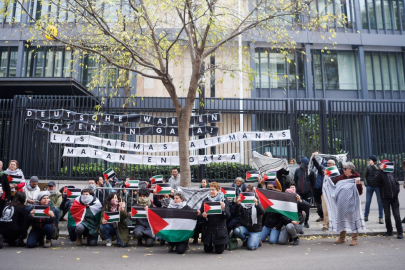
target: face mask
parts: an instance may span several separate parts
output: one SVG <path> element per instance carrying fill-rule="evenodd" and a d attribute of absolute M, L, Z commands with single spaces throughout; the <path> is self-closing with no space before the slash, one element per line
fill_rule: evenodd
<path fill-rule="evenodd" d="M 93 200 L 93 196 L 91 195 L 81 195 L 80 197 L 80 201 L 85 205 L 89 204 Z"/>
<path fill-rule="evenodd" d="M 48 192 L 52 195 L 53 195 L 57 194 L 57 190 L 51 190 Z"/>

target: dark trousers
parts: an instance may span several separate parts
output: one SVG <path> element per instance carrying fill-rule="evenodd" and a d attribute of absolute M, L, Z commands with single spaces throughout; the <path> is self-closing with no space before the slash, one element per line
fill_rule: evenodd
<path fill-rule="evenodd" d="M 10 228 L 11 227 L 0 227 L 0 233 L 3 237 L 3 241 L 10 245 L 15 245 L 16 240 L 22 236 L 21 233 L 21 228 L 18 226 Z"/>
<path fill-rule="evenodd" d="M 2 213 L 5 206 L 6 202 L 5 200 L 0 199 L 0 218 L 2 215 Z"/>
<path fill-rule="evenodd" d="M 176 248 L 176 252 L 179 254 L 184 254 L 186 250 L 188 245 L 188 241 L 185 241 L 181 242 L 168 242 L 169 245 Z"/>
<path fill-rule="evenodd" d="M 312 196 L 312 192 L 310 191 L 306 193 L 299 193 L 300 198 L 308 202 L 309 203 L 311 203 Z M 306 213 L 305 223 L 307 223 L 309 219 L 309 214 L 310 212 L 308 208 L 308 210 L 304 212 Z"/>
<path fill-rule="evenodd" d="M 397 231 L 398 234 L 402 234 L 403 232 L 402 224 L 401 223 L 399 207 L 400 207 L 398 199 L 398 197 L 390 199 L 382 198 L 383 210 L 384 208 L 385 221 L 387 232 L 392 232 L 393 230 L 391 219 L 391 213 L 390 211 L 392 207 L 392 210 L 393 214 Z"/>
<path fill-rule="evenodd" d="M 321 198 L 322 194 L 322 190 L 313 188 L 313 195 L 315 203 L 317 207 L 317 212 L 320 218 L 324 218 L 324 216 L 322 206 L 322 202 Z"/>
<path fill-rule="evenodd" d="M 225 244 L 221 245 L 217 245 L 213 246 L 212 239 L 209 245 L 204 244 L 204 251 L 207 253 L 211 253 L 213 250 L 215 246 L 215 252 L 218 254 L 222 254 L 225 249 Z"/>
<path fill-rule="evenodd" d="M 43 242 L 44 237 L 46 237 L 46 240 L 50 240 L 52 239 L 53 231 L 54 231 L 53 224 L 47 224 L 40 230 L 35 230 L 33 229 L 31 230 L 26 243 L 28 248 L 33 248 L 37 246 L 37 244 Z"/>

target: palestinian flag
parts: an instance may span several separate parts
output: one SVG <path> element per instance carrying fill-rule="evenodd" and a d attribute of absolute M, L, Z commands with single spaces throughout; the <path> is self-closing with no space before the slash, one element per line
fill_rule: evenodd
<path fill-rule="evenodd" d="M 94 216 L 97 222 L 97 224 L 94 224 L 96 227 L 99 222 L 101 215 L 102 206 L 99 200 L 97 199 L 94 200 L 88 205 L 87 206 L 80 203 L 80 197 L 77 197 L 73 202 L 73 203 L 68 214 L 68 225 L 72 226 L 74 227 L 78 225 L 86 219 L 86 217 L 89 217 L 88 221 L 89 220 L 93 220 L 93 218 L 89 218 L 93 216 Z"/>
<path fill-rule="evenodd" d="M 121 221 L 120 220 L 120 215 L 119 211 L 115 212 L 104 212 L 104 217 L 103 217 L 107 222 L 108 223 L 112 223 Z"/>
<path fill-rule="evenodd" d="M 139 184 L 139 180 L 128 180 L 130 181 L 126 181 L 125 184 L 126 188 L 138 188 Z"/>
<path fill-rule="evenodd" d="M 241 203 L 244 204 L 254 204 L 255 193 L 251 192 L 242 192 L 240 195 L 241 199 Z"/>
<path fill-rule="evenodd" d="M 269 180 L 267 181 L 275 180 L 276 178 L 276 172 L 269 172 L 271 173 L 266 173 L 263 175 L 263 179 L 264 181 Z"/>
<path fill-rule="evenodd" d="M 257 189 L 256 191 L 260 201 L 262 205 L 266 212 L 272 212 L 279 213 L 295 221 L 299 221 L 298 215 L 297 200 L 296 196 L 293 194 L 262 189 Z"/>
<path fill-rule="evenodd" d="M 207 215 L 216 214 L 221 214 L 222 212 L 221 203 L 219 202 L 214 202 L 206 201 L 208 202 L 204 202 L 204 212 L 208 213 L 207 214 Z"/>
<path fill-rule="evenodd" d="M 221 187 L 221 191 L 224 195 L 225 198 L 235 198 L 236 196 L 236 194 L 235 187 Z"/>
<path fill-rule="evenodd" d="M 144 207 L 134 206 L 131 209 L 131 220 L 137 219 L 140 218 L 144 218 L 148 217 L 146 215 L 146 209 L 145 211 Z"/>
<path fill-rule="evenodd" d="M 259 172 L 257 171 L 247 171 L 246 174 L 246 181 L 257 181 L 259 174 Z"/>
<path fill-rule="evenodd" d="M 147 216 L 153 235 L 156 235 L 169 242 L 177 242 L 188 241 L 193 235 L 196 224 L 197 218 L 197 212 L 195 209 L 191 210 L 180 209 L 166 208 L 147 208 Z"/>
<path fill-rule="evenodd" d="M 383 171 L 389 173 L 394 171 L 394 163 L 392 162 L 385 162 L 387 163 L 382 163 L 383 169 Z"/>
<path fill-rule="evenodd" d="M 153 176 L 151 179 L 150 177 L 151 184 L 163 183 L 163 175 L 157 175 Z"/>
<path fill-rule="evenodd" d="M 65 186 L 64 189 L 63 193 L 67 193 L 67 190 L 70 188 L 75 188 L 75 186 Z"/>
<path fill-rule="evenodd" d="M 325 169 L 325 174 L 329 177 L 335 177 L 340 175 L 338 168 L 336 166 L 332 166 Z"/>
<path fill-rule="evenodd" d="M 22 176 L 16 175 L 8 175 L 8 180 L 10 184 L 18 184 L 22 182 L 23 180 L 22 181 Z"/>
<path fill-rule="evenodd" d="M 157 192 L 158 195 L 171 194 L 171 184 L 166 184 L 160 183 L 162 184 L 156 184 L 156 188 Z"/>
<path fill-rule="evenodd" d="M 80 196 L 81 194 L 81 189 L 75 188 L 67 188 L 67 198 L 70 199 L 74 199 Z"/>
<path fill-rule="evenodd" d="M 50 206 L 47 205 L 43 206 L 38 205 L 34 205 L 34 211 L 35 209 L 34 218 L 49 218 L 50 216 L 49 217 Z"/>
<path fill-rule="evenodd" d="M 103 171 L 103 175 L 105 179 L 109 179 L 112 178 L 116 175 L 113 169 L 111 168 L 110 168 L 104 172 Z"/>

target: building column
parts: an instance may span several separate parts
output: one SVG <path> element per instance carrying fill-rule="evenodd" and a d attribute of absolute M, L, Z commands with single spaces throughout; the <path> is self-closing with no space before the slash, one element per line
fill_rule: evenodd
<path fill-rule="evenodd" d="M 256 71 L 256 63 L 254 59 L 255 55 L 255 44 L 252 42 L 249 43 L 250 62 L 250 66 L 252 69 L 252 70 Z M 257 129 L 257 118 L 256 114 L 253 113 L 251 117 L 251 129 L 252 131 L 256 131 Z M 254 78 L 254 80 L 252 84 L 251 94 L 251 98 L 256 98 L 259 96 L 257 92 L 256 85 L 256 78 Z M 252 151 L 256 150 L 257 144 L 256 140 L 255 142 L 254 140 L 252 143 Z M 241 155 L 245 155 L 244 151 Z M 245 163 L 247 163 L 246 160 Z"/>
<path fill-rule="evenodd" d="M 304 60 L 305 64 L 304 63 L 305 75 L 305 84 L 306 94 L 306 98 L 314 98 L 313 82 L 312 69 L 311 46 L 310 45 L 310 44 L 304 44 L 305 54 Z"/>
<path fill-rule="evenodd" d="M 19 41 L 18 44 L 17 58 L 16 69 L 16 77 L 22 77 L 22 72 L 24 61 L 24 49 L 25 42 L 23 41 Z"/>
<path fill-rule="evenodd" d="M 358 58 L 360 78 L 361 95 L 361 99 L 368 99 L 368 91 L 366 69 L 365 62 L 365 58 L 364 47 L 362 46 L 358 46 L 357 48 Z"/>

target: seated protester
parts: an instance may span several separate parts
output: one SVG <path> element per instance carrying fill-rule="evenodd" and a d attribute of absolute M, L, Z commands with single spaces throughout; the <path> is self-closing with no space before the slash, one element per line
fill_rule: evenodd
<path fill-rule="evenodd" d="M 106 246 L 110 247 L 112 245 L 112 241 L 116 239 L 119 246 L 122 247 L 127 247 L 129 240 L 129 229 L 127 225 L 126 220 L 127 216 L 126 205 L 119 196 L 115 193 L 111 193 L 105 198 L 103 208 L 101 214 L 100 224 L 98 232 L 103 240 L 104 238 L 106 242 Z M 108 223 L 104 218 L 104 212 L 120 212 L 120 222 Z"/>
<path fill-rule="evenodd" d="M 244 179 L 240 177 L 237 177 L 232 185 L 232 187 L 236 187 L 236 197 L 238 197 L 241 192 L 246 192 L 246 184 L 244 183 Z"/>
<path fill-rule="evenodd" d="M 277 178 L 273 181 L 264 181 L 263 178 L 259 177 L 258 184 L 257 188 L 261 188 L 266 189 L 269 183 L 271 183 L 273 187 L 272 190 L 280 191 L 280 192 L 282 191 L 282 187 L 280 182 L 279 182 Z"/>
<path fill-rule="evenodd" d="M 246 188 L 246 192 L 255 192 L 255 188 L 252 186 L 254 185 L 248 184 Z"/>
<path fill-rule="evenodd" d="M 283 224 L 282 215 L 278 213 L 270 212 L 266 212 L 263 217 L 262 224 L 263 222 L 263 227 L 261 235 L 261 241 L 264 242 L 267 236 L 269 239 L 270 244 L 276 244 L 278 240 L 281 228 L 282 228 Z M 268 190 L 276 190 L 273 183 L 272 182 L 268 182 L 267 187 Z"/>
<path fill-rule="evenodd" d="M 242 199 L 238 195 L 237 203 L 234 208 L 234 213 L 241 213 L 241 221 L 240 219 L 241 226 L 237 227 L 234 231 L 234 235 L 239 238 L 243 241 L 242 247 L 246 247 L 250 250 L 256 250 L 261 244 L 262 220 L 262 216 L 265 212 L 262 206 L 259 202 L 257 198 L 254 198 L 254 204 L 241 204 Z"/>
<path fill-rule="evenodd" d="M 146 240 L 145 241 L 145 246 L 149 247 L 153 246 L 154 240 L 154 238 L 148 221 L 147 218 L 138 218 L 135 222 L 135 227 L 133 232 L 134 236 L 138 241 L 138 246 L 143 246 L 142 239 Z M 147 207 L 153 207 L 149 198 L 150 194 L 150 190 L 143 188 L 145 189 L 140 189 L 138 193 L 138 197 L 135 204 L 132 206 Z"/>
<path fill-rule="evenodd" d="M 190 206 L 186 205 L 186 199 L 183 194 L 183 193 L 177 191 L 175 192 L 174 193 L 174 198 L 170 203 L 167 208 L 180 209 L 187 209 L 191 210 L 192 209 Z M 187 240 L 186 240 L 182 242 L 168 242 L 169 246 L 168 253 L 173 252 L 175 248 L 178 254 L 184 254 L 188 246 L 189 241 Z M 201 210 L 197 210 L 197 214 L 199 215 Z"/>
<path fill-rule="evenodd" d="M 25 210 L 24 206 L 26 202 L 26 197 L 25 193 L 21 192 L 17 192 L 14 197 L 12 202 L 6 206 L 3 210 L 2 215 L 0 219 L 0 250 L 3 246 L 3 242 L 4 242 L 11 246 L 19 245 L 20 246 L 25 246 L 23 241 L 27 236 L 27 219 L 25 214 Z M 17 239 L 19 239 L 18 244 L 16 242 Z"/>
<path fill-rule="evenodd" d="M 61 215 L 60 216 L 60 220 L 58 221 L 68 221 L 64 217 L 69 211 L 73 201 L 67 198 L 67 194 L 65 191 L 65 187 L 64 187 L 59 190 L 59 193 L 63 194 L 62 195 L 62 202 L 60 206 Z"/>
<path fill-rule="evenodd" d="M 23 189 L 26 195 L 26 205 L 25 207 L 26 211 L 30 212 L 32 210 L 33 206 L 33 205 L 37 203 L 37 198 L 40 192 L 40 188 L 38 186 L 38 177 L 36 176 L 32 176 Z"/>
<path fill-rule="evenodd" d="M 76 241 L 76 246 L 82 246 L 82 238 L 83 236 L 87 237 L 87 246 L 97 246 L 97 241 L 98 235 L 97 228 L 100 222 L 100 218 L 102 207 L 100 202 L 94 195 L 93 190 L 89 189 L 84 189 L 81 191 L 81 195 L 74 200 L 72 205 L 68 214 L 68 227 L 69 237 L 71 241 Z"/>
<path fill-rule="evenodd" d="M 209 184 L 208 180 L 204 179 L 201 180 L 201 185 L 199 186 L 200 190 L 202 188 L 209 188 Z"/>
<path fill-rule="evenodd" d="M 229 239 L 228 236 L 226 224 L 226 220 L 230 217 L 229 205 L 227 200 L 224 200 L 224 195 L 220 191 L 220 185 L 216 182 L 211 182 L 209 185 L 209 195 L 204 200 L 201 206 L 199 218 L 202 223 L 202 235 L 201 240 L 204 244 L 204 251 L 207 253 L 211 253 L 215 246 L 215 250 L 217 254 L 222 254 Z M 204 202 L 208 201 L 217 202 L 221 202 L 222 214 L 208 215 L 204 210 Z"/>
<path fill-rule="evenodd" d="M 299 245 L 299 240 L 298 233 L 302 233 L 303 228 L 302 224 L 304 223 L 305 219 L 303 212 L 309 211 L 310 204 L 304 200 L 302 200 L 300 196 L 296 194 L 295 185 L 291 185 L 289 189 L 286 190 L 287 193 L 295 194 L 297 197 L 297 201 L 298 213 L 299 221 L 294 221 L 287 217 L 282 214 L 281 218 L 285 227 L 279 234 L 279 238 L 277 243 L 282 245 L 286 244 L 290 238 L 290 242 L 293 242 L 293 245 Z"/>
<path fill-rule="evenodd" d="M 38 244 L 44 248 L 48 248 L 48 247 L 52 246 L 52 237 L 54 229 L 53 224 L 55 220 L 54 207 L 51 203 L 49 198 L 50 194 L 48 191 L 41 191 L 37 197 L 38 203 L 37 205 L 46 206 L 50 206 L 49 214 L 49 218 L 34 218 L 35 209 L 31 210 L 28 222 L 32 227 L 27 240 L 27 247 L 32 248 L 37 247 Z M 46 242 L 44 244 L 44 237 L 46 238 Z"/>
<path fill-rule="evenodd" d="M 169 205 L 173 200 L 174 199 L 171 199 L 169 194 L 159 195 L 154 194 L 153 197 L 153 206 L 161 208 L 159 207 L 167 208 Z M 165 244 L 165 240 L 162 239 L 161 240 L 159 236 L 157 237 L 160 241 L 160 245 L 164 245 Z M 156 193 L 155 190 L 154 193 Z"/>
<path fill-rule="evenodd" d="M 56 188 L 56 184 L 54 181 L 50 181 L 48 184 L 48 190 L 50 194 L 50 200 L 55 209 L 54 213 L 55 215 L 55 225 L 57 228 L 59 224 L 59 220 L 61 212 L 60 208 L 62 201 L 63 200 L 62 195 Z"/>

